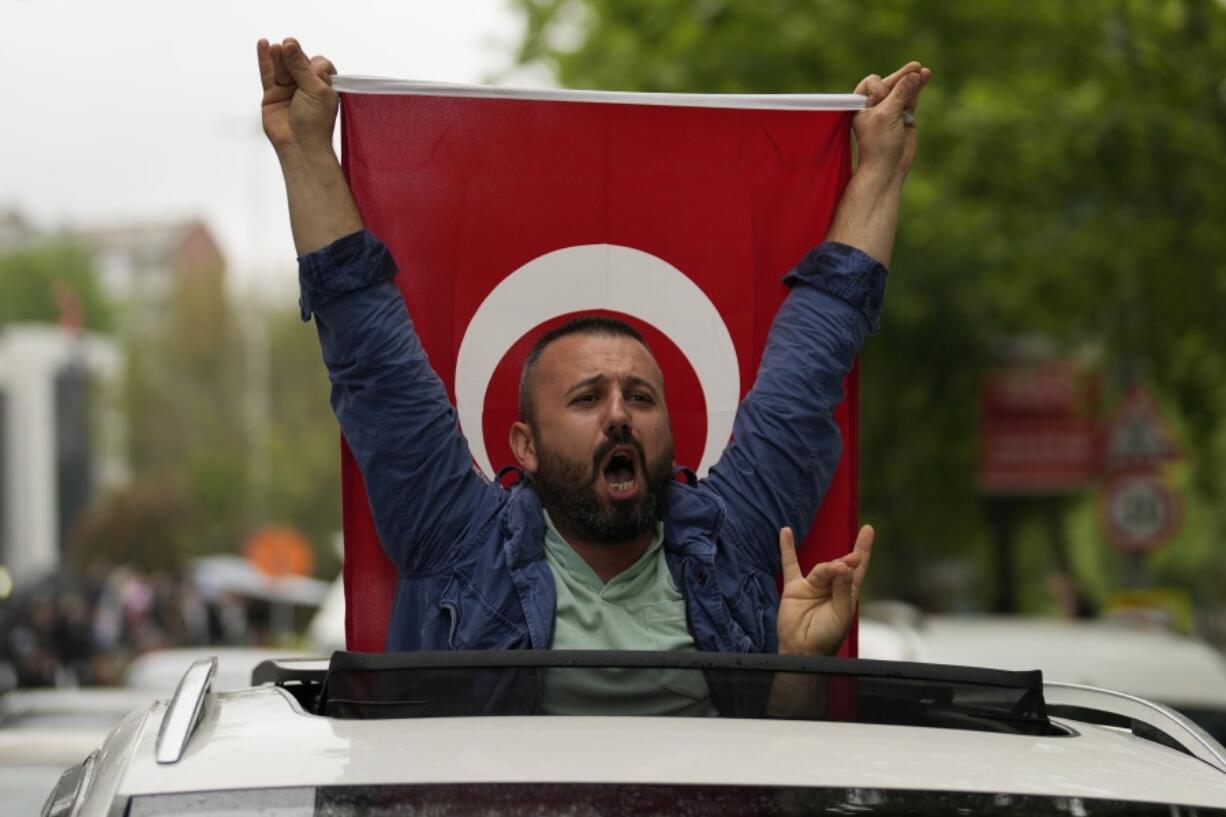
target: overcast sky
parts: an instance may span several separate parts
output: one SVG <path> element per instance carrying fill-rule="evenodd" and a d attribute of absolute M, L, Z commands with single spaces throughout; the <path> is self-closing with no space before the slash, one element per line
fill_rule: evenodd
<path fill-rule="evenodd" d="M 0 0 L 0 62 L 6 97 L 0 137 L 0 209 L 16 208 L 41 228 L 202 217 L 220 241 L 230 262 L 232 282 L 283 292 L 293 271 L 293 250 L 276 161 L 259 128 L 259 83 L 255 57 L 256 39 L 297 35 L 308 52 L 330 56 L 341 72 L 476 83 L 509 65 L 522 28 L 504 0 L 357 0 L 348 4 L 310 0 L 218 0 L 191 4 L 166 0 Z"/>

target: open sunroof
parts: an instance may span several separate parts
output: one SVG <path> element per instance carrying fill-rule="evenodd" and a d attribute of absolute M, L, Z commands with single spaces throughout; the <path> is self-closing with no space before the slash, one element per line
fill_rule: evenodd
<path fill-rule="evenodd" d="M 256 671 L 255 683 L 274 681 L 294 693 L 309 711 L 332 718 L 350 719 L 517 715 L 655 715 L 701 717 L 776 718 L 926 726 L 1033 735 L 1065 734 L 1048 720 L 1040 673 L 872 660 L 687 652 L 543 651 L 458 651 L 402 653 L 334 653 L 326 671 L 288 662 L 267 662 Z"/>

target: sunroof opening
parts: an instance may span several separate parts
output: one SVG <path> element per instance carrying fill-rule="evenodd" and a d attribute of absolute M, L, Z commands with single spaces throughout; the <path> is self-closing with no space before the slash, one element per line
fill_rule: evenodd
<path fill-rule="evenodd" d="M 275 661 L 261 670 L 256 680 L 275 681 L 297 696 L 307 711 L 330 718 L 361 719 L 520 715 L 655 716 L 817 720 L 949 728 L 1023 735 L 1065 735 L 1066 730 L 1050 722 L 1043 697 L 1041 673 L 866 660 L 699 653 L 576 651 L 464 651 L 373 654 L 336 652 L 325 673 L 309 673 L 287 666 L 279 673 Z"/>

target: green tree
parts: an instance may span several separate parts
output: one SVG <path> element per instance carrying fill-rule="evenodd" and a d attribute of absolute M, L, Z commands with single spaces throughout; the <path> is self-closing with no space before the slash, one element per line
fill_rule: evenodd
<path fill-rule="evenodd" d="M 220 268 L 177 276 L 164 319 L 125 338 L 128 359 L 126 401 L 132 469 L 138 480 L 173 486 L 182 491 L 187 505 L 195 512 L 186 536 L 186 550 L 191 555 L 236 550 L 248 523 L 247 427 L 243 415 L 243 347 L 226 295 Z"/>
<path fill-rule="evenodd" d="M 1183 536 L 1153 563 L 1159 574 L 1185 580 L 1203 594 L 1215 594 L 1224 556 L 1197 544 L 1226 536 L 1226 504 L 1216 501 L 1226 488 L 1226 291 L 1226 119 L 1226 5 L 1212 0 L 932 3 L 913 0 L 849 3 L 827 0 L 514 0 L 528 22 L 519 61 L 548 65 L 565 86 L 650 91 L 747 92 L 847 91 L 861 77 L 918 57 L 935 70 L 919 112 L 921 151 L 908 183 L 883 329 L 864 351 L 862 394 L 863 509 L 879 528 L 883 557 L 875 561 L 873 585 L 880 592 L 915 596 L 918 569 L 951 555 L 986 562 L 988 534 L 973 477 L 976 386 L 998 347 L 1020 334 L 1043 334 L 1069 350 L 1088 342 L 1101 348 L 1112 389 L 1138 370 L 1155 385 L 1178 422 L 1193 458 L 1188 486 L 1195 509 Z M 1103 549 L 1091 526 L 1078 525 L 1081 548 Z M 1099 566 L 1111 560 L 1101 552 L 1080 562 Z"/>
<path fill-rule="evenodd" d="M 188 556 L 239 550 L 249 534 L 263 525 L 289 525 L 302 532 L 315 548 L 317 574 L 331 577 L 340 567 L 332 542 L 340 526 L 339 433 L 328 402 L 329 387 L 312 327 L 303 324 L 295 310 L 252 302 L 240 305 L 227 298 L 220 269 L 177 278 L 166 317 L 128 338 L 127 408 L 132 466 L 138 480 L 175 487 L 191 515 L 184 518 L 183 549 Z"/>
<path fill-rule="evenodd" d="M 341 567 L 332 543 L 341 526 L 339 445 L 340 433 L 328 399 L 330 387 L 313 326 L 304 324 L 296 310 L 267 310 L 264 320 L 268 328 L 270 371 L 270 427 L 265 444 L 268 461 L 267 512 L 269 519 L 292 522 L 315 547 L 317 575 L 331 577 Z"/>
<path fill-rule="evenodd" d="M 90 254 L 70 241 L 56 238 L 0 256 L 0 325 L 17 322 L 57 323 L 63 320 L 92 330 L 106 332 L 113 327 L 113 308 L 104 295 L 98 283 Z"/>
<path fill-rule="evenodd" d="M 188 498 L 177 488 L 168 484 L 136 483 L 118 492 L 83 515 L 72 532 L 69 548 L 72 560 L 78 570 L 84 571 L 92 560 L 100 558 L 118 565 L 137 565 L 144 569 L 176 571 L 183 567 L 185 559 L 189 556 L 192 524 L 198 517 Z"/>

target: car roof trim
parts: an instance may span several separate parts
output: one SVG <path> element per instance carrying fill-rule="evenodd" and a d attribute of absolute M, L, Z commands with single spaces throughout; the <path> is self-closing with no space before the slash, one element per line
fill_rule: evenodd
<path fill-rule="evenodd" d="M 207 657 L 194 662 L 183 675 L 169 704 L 160 726 L 156 743 L 156 759 L 159 764 L 169 764 L 179 762 L 191 737 L 200 721 L 206 698 L 211 690 L 217 670 L 218 662 L 217 657 Z"/>
<path fill-rule="evenodd" d="M 1132 731 L 1140 737 L 1147 737 L 1143 730 L 1138 732 L 1136 724 L 1141 723 L 1160 734 L 1184 752 L 1212 766 L 1219 771 L 1226 773 L 1226 749 L 1199 726 L 1183 715 L 1163 705 L 1125 693 L 1093 687 L 1061 682 L 1049 682 L 1044 685 L 1044 694 L 1049 710 L 1055 709 L 1057 717 L 1062 708 L 1072 708 L 1125 718 L 1132 722 Z"/>

